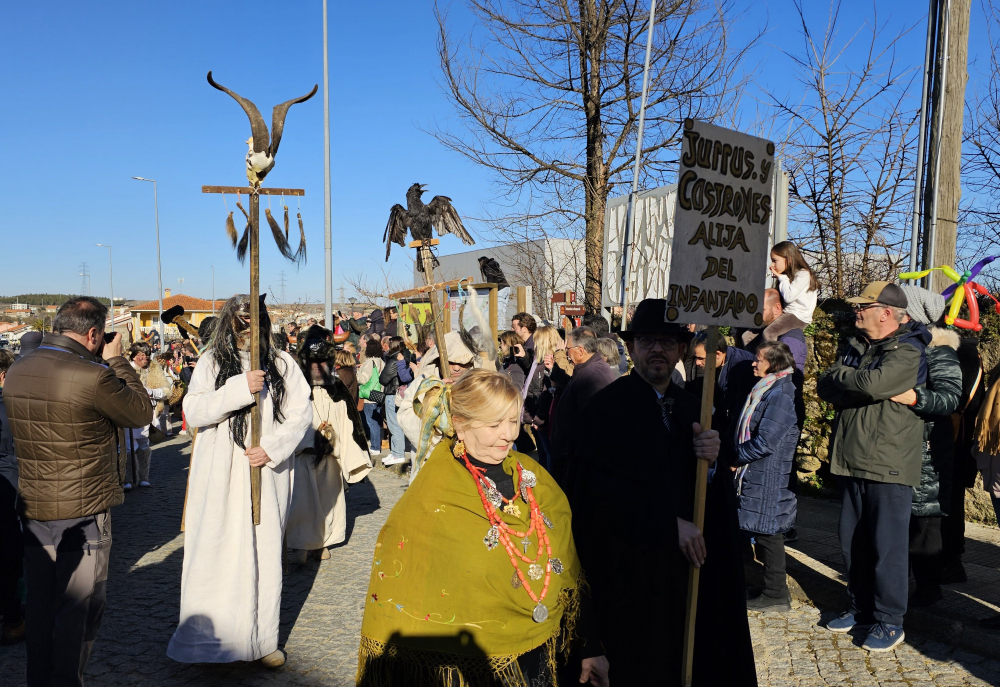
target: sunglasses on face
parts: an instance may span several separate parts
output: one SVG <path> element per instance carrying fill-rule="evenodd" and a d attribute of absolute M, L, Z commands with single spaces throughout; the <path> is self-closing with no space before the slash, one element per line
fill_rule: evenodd
<path fill-rule="evenodd" d="M 860 313 L 866 310 L 877 307 L 881 307 L 881 304 L 877 303 L 862 305 L 856 304 L 851 307 L 855 313 Z"/>
<path fill-rule="evenodd" d="M 650 336 L 636 336 L 634 340 L 638 348 L 645 350 L 652 350 L 658 343 L 663 351 L 671 351 L 677 349 L 679 344 L 678 340 L 674 338 L 665 338 Z"/>

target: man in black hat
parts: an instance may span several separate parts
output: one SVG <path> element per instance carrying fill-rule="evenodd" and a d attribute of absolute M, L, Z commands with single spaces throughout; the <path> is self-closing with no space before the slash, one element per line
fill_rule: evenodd
<path fill-rule="evenodd" d="M 913 488 L 920 484 L 923 432 L 923 418 L 908 408 L 917 401 L 896 402 L 894 398 L 926 383 L 925 347 L 932 337 L 922 324 L 904 325 L 908 298 L 898 285 L 881 281 L 869 284 L 858 297 L 847 300 L 854 306 L 858 335 L 850 338 L 840 358 L 818 378 L 817 393 L 836 410 L 830 445 L 830 472 L 838 477 L 842 500 L 839 532 L 841 547 L 848 573 L 848 610 L 826 625 L 833 632 L 847 633 L 858 628 L 868 632 L 863 647 L 871 651 L 889 651 L 904 640 L 902 621 L 907 608 L 909 526 Z"/>
<path fill-rule="evenodd" d="M 757 685 L 756 674 L 746 612 L 745 591 L 734 491 L 729 471 L 714 468 L 720 445 L 718 431 L 703 431 L 698 422 L 699 401 L 671 381 L 671 373 L 685 353 L 692 334 L 682 325 L 665 322 L 665 300 L 648 298 L 638 305 L 628 330 L 621 333 L 634 364 L 633 373 L 619 378 L 593 396 L 584 413 L 567 490 L 573 510 L 573 529 L 579 555 L 589 582 L 613 684 L 677 684 L 681 679 L 685 612 L 690 565 L 701 567 L 694 664 L 694 685 Z M 692 524 L 697 460 L 710 461 L 704 533 Z"/>

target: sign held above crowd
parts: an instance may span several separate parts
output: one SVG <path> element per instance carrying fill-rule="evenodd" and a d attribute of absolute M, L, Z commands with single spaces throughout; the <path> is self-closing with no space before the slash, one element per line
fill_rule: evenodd
<path fill-rule="evenodd" d="M 774 143 L 697 120 L 685 119 L 674 218 L 674 237 L 665 318 L 672 322 L 756 328 L 763 325 L 762 311 L 773 204 Z"/>

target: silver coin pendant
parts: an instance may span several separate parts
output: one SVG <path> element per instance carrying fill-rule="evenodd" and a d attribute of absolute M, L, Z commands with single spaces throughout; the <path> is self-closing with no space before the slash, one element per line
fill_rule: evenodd
<path fill-rule="evenodd" d="M 540 603 L 534 608 L 532 614 L 533 620 L 537 623 L 541 623 L 545 621 L 548 617 L 548 611 L 547 607 Z"/>

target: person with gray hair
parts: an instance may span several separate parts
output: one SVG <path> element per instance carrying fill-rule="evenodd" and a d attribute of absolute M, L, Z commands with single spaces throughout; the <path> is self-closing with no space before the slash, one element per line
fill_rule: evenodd
<path fill-rule="evenodd" d="M 847 300 L 854 308 L 858 334 L 850 338 L 841 356 L 818 378 L 817 391 L 821 399 L 833 405 L 835 411 L 830 448 L 831 474 L 838 476 L 842 502 L 839 536 L 848 578 L 849 609 L 827 624 L 829 630 L 845 633 L 860 628 L 869 631 L 862 647 L 876 652 L 893 650 L 904 638 L 902 623 L 907 607 L 908 577 L 908 540 L 913 489 L 919 485 L 924 424 L 917 414 L 894 398 L 926 383 L 925 347 L 931 338 L 926 328 L 918 323 L 905 324 L 908 300 L 900 286 L 882 281 L 869 284 L 858 297 Z"/>
<path fill-rule="evenodd" d="M 574 364 L 573 375 L 560 396 L 555 412 L 551 438 L 551 473 L 564 490 L 568 489 L 571 455 L 577 439 L 583 432 L 583 411 L 592 396 L 612 382 L 616 376 L 602 356 L 598 354 L 599 338 L 592 328 L 584 326 L 573 329 L 566 337 L 566 353 Z"/>

